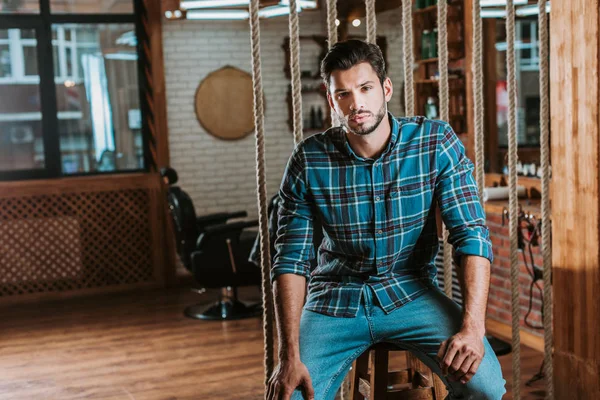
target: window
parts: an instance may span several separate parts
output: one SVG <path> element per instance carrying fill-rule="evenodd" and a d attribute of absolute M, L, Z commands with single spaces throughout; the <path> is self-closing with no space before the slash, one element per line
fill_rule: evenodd
<path fill-rule="evenodd" d="M 523 19 L 516 22 L 515 39 L 515 54 L 517 89 L 517 137 L 519 146 L 539 147 L 539 114 L 540 110 L 539 85 L 539 49 L 537 20 L 531 19 Z M 497 41 L 496 45 L 497 55 L 497 102 L 498 145 L 502 147 L 508 146 L 508 103 L 506 57 L 507 46 L 506 41 L 506 30 L 505 21 L 497 20 L 496 25 Z"/>
<path fill-rule="evenodd" d="M 0 154 L 0 170 L 31 169 L 43 169 L 45 165 L 42 124 L 41 119 L 41 100 L 36 56 L 34 61 L 26 61 L 25 54 L 31 47 L 22 45 L 22 40 L 28 41 L 27 37 L 35 34 L 34 29 L 0 29 Z M 28 74 L 32 75 L 30 79 L 26 78 Z"/>
<path fill-rule="evenodd" d="M 31 3 L 36 3 L 40 15 L 27 14 L 22 10 L 0 8 L 0 179 L 5 180 L 67 176 L 74 175 L 146 170 L 141 95 L 140 78 L 138 74 L 140 59 L 136 32 L 140 22 L 133 12 L 134 0 L 117 0 L 109 2 L 61 0 L 26 1 L 28 9 L 35 9 Z"/>

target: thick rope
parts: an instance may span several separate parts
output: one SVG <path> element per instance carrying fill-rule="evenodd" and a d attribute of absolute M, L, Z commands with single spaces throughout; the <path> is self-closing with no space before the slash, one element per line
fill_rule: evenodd
<path fill-rule="evenodd" d="M 376 43 L 376 21 L 375 4 L 375 0 L 365 0 L 366 14 L 366 24 L 367 38 L 367 42 L 372 43 Z"/>
<path fill-rule="evenodd" d="M 447 1 L 438 1 L 438 50 L 439 58 L 438 62 L 439 78 L 439 93 L 440 119 L 449 122 L 449 95 L 448 72 L 448 41 L 447 36 L 448 32 L 447 17 Z"/>
<path fill-rule="evenodd" d="M 483 192 L 485 185 L 484 162 L 484 102 L 483 95 L 484 87 L 483 80 L 482 31 L 482 19 L 480 15 L 480 0 L 473 0 L 473 59 L 472 68 L 473 78 L 474 114 L 474 130 L 475 134 L 474 138 L 475 150 L 475 176 L 481 203 L 483 207 Z"/>
<path fill-rule="evenodd" d="M 551 276 L 552 268 L 550 211 L 549 174 L 549 102 L 548 95 L 549 91 L 548 54 L 548 19 L 545 9 L 547 0 L 538 0 L 539 12 L 538 18 L 539 24 L 540 70 L 540 134 L 542 181 L 542 244 L 543 266 L 543 280 L 544 284 L 543 297 L 544 350 L 544 373 L 546 380 L 546 399 L 554 399 L 552 348 L 553 341 L 552 320 L 553 313 L 552 306 Z"/>
<path fill-rule="evenodd" d="M 440 119 L 449 123 L 449 95 L 448 72 L 447 17 L 447 1 L 437 1 L 438 17 L 438 48 L 439 58 L 438 62 L 439 78 L 439 93 Z M 448 243 L 449 233 L 444 224 L 443 231 L 443 250 L 444 284 L 444 290 L 447 296 L 452 300 L 453 296 L 452 288 L 453 281 L 452 246 Z"/>
<path fill-rule="evenodd" d="M 327 5 L 327 16 L 328 38 L 328 42 L 329 50 L 338 41 L 337 28 L 335 22 L 337 18 L 336 0 L 327 0 L 326 7 Z"/>
<path fill-rule="evenodd" d="M 293 119 L 294 139 L 296 145 L 303 140 L 302 104 L 301 95 L 301 82 L 299 60 L 299 26 L 297 4 L 297 0 L 290 0 L 289 5 L 290 9 L 289 20 L 290 48 L 290 60 L 293 112 Z"/>
<path fill-rule="evenodd" d="M 254 101 L 254 117 L 256 133 L 257 194 L 259 214 L 259 220 L 262 276 L 264 349 L 265 355 L 264 361 L 265 375 L 265 399 L 266 397 L 268 380 L 273 372 L 274 362 L 273 315 L 273 302 L 270 281 L 270 240 L 268 227 L 267 204 L 265 161 L 264 138 L 264 112 L 262 79 L 260 53 L 260 27 L 258 14 L 259 0 L 250 0 L 250 25 L 252 54 Z"/>
<path fill-rule="evenodd" d="M 327 0 L 327 16 L 328 38 L 328 48 L 330 49 L 338 40 L 338 34 L 337 27 L 335 23 L 337 16 L 337 11 L 336 0 Z M 330 109 L 330 111 L 332 126 L 335 127 L 340 126 L 341 124 L 334 109 Z"/>
<path fill-rule="evenodd" d="M 519 269 L 517 233 L 518 226 L 517 191 L 517 173 L 516 169 L 517 159 L 516 101 L 515 56 L 515 12 L 513 0 L 507 0 L 506 10 L 507 14 L 507 67 L 508 75 L 507 79 L 509 106 L 508 120 L 509 168 L 509 220 L 510 242 L 511 278 L 512 310 L 512 334 L 513 400 L 520 400 L 521 389 L 520 380 L 520 313 L 519 297 L 520 292 L 519 281 Z"/>
<path fill-rule="evenodd" d="M 414 60 L 413 49 L 412 22 L 412 0 L 402 0 L 402 11 L 403 39 L 404 61 L 405 107 L 405 115 L 410 116 L 414 116 L 414 96 L 413 73 L 413 64 Z"/>

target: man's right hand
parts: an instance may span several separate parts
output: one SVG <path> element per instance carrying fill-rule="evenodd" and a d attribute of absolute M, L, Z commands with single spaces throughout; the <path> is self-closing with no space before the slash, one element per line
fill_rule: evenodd
<path fill-rule="evenodd" d="M 308 400 L 314 400 L 314 391 L 309 373 L 307 368 L 298 358 L 297 360 L 281 361 L 275 369 L 268 383 L 267 400 L 290 400 L 292 394 L 297 387 L 301 386 L 304 394 L 304 398 Z"/>

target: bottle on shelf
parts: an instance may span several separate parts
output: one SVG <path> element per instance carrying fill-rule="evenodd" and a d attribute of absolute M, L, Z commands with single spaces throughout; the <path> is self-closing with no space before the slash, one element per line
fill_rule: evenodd
<path fill-rule="evenodd" d="M 317 116 L 316 115 L 316 111 L 314 106 L 311 106 L 310 113 L 310 124 L 308 128 L 311 129 L 315 129 L 316 127 L 316 120 Z"/>
<path fill-rule="evenodd" d="M 421 38 L 421 59 L 427 59 L 429 58 L 431 43 L 431 38 L 430 40 L 431 32 L 427 29 L 422 31 Z"/>
<path fill-rule="evenodd" d="M 432 33 L 431 34 L 430 39 L 430 43 L 429 50 L 430 48 L 429 58 L 437 58 L 438 56 L 438 44 L 437 46 L 438 38 L 438 32 L 437 28 L 434 28 Z"/>
<path fill-rule="evenodd" d="M 430 0 L 416 0 L 415 5 L 416 9 L 422 9 L 427 7 Z"/>
<path fill-rule="evenodd" d="M 425 106 L 425 114 L 426 118 L 431 119 L 437 119 L 438 115 L 437 106 L 435 102 L 435 98 L 431 96 L 427 97 L 427 102 Z"/>

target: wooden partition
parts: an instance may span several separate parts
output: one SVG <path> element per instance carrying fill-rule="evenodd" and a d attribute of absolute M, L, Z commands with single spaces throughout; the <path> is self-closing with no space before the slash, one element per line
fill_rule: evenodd
<path fill-rule="evenodd" d="M 551 106 L 553 194 L 552 198 L 553 234 L 554 350 L 555 399 L 600 399 L 600 277 L 600 191 L 599 148 L 600 60 L 600 20 L 598 0 L 571 0 L 567 1 L 553 1 L 550 17 Z"/>
<path fill-rule="evenodd" d="M 164 194 L 158 174 L 130 174 L 0 183 L 0 303 L 104 291 L 164 285 L 167 264 L 166 237 L 164 230 Z"/>

